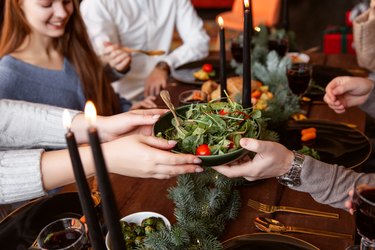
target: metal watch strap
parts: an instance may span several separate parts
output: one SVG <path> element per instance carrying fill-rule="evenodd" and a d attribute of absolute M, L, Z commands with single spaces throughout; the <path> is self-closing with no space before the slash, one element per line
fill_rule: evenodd
<path fill-rule="evenodd" d="M 277 177 L 276 177 L 280 184 L 287 185 L 285 186 L 292 187 L 296 187 L 300 185 L 301 184 L 301 180 L 300 178 L 302 169 L 302 165 L 304 161 L 305 157 L 304 155 L 297 152 L 293 151 L 294 155 L 294 159 L 292 163 L 292 166 L 288 172 L 281 176 Z"/>

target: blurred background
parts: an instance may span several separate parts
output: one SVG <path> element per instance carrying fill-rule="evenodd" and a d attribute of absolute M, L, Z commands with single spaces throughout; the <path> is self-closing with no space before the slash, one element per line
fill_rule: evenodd
<path fill-rule="evenodd" d="M 330 26 L 345 26 L 345 13 L 350 10 L 361 1 L 359 0 L 289 0 L 289 13 L 290 29 L 296 33 L 296 42 L 299 49 L 304 50 L 314 47 L 319 46 L 321 52 L 323 49 L 323 38 L 325 29 Z M 203 19 L 205 22 L 205 26 L 211 38 L 211 47 L 213 50 L 217 49 L 216 42 L 218 29 L 214 18 L 219 14 L 226 11 L 230 11 L 234 0 L 192 0 L 193 3 L 198 13 Z M 228 30 L 226 33 L 227 40 L 236 35 L 237 32 Z M 178 37 L 176 37 L 176 43 L 178 43 Z"/>

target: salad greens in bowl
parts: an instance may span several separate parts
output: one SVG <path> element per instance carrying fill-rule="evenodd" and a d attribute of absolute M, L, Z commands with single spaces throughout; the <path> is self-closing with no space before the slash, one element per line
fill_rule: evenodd
<path fill-rule="evenodd" d="M 241 147 L 239 143 L 240 139 L 244 137 L 253 138 L 259 138 L 262 127 L 262 122 L 261 111 L 250 108 L 246 109 L 239 104 L 228 99 L 228 102 L 213 102 L 187 105 L 175 109 L 181 126 L 176 126 L 176 122 L 171 112 L 164 114 L 155 124 L 153 130 L 155 136 L 177 141 L 177 143 L 172 152 L 194 154 L 198 155 L 202 160 L 202 166 L 215 166 L 225 164 L 235 160 L 247 153 L 247 151 Z"/>

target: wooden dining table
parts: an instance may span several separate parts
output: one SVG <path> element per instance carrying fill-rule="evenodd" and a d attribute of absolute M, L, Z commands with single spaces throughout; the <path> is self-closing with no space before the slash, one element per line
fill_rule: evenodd
<path fill-rule="evenodd" d="M 227 224 L 224 232 L 219 239 L 223 242 L 236 236 L 261 232 L 254 226 L 254 219 L 263 214 L 247 206 L 248 198 L 268 204 L 291 206 L 335 213 L 339 213 L 339 219 L 334 219 L 283 212 L 278 212 L 267 216 L 285 223 L 283 224 L 353 235 L 353 239 L 342 239 L 297 233 L 287 234 L 308 242 L 320 249 L 343 249 L 354 244 L 355 229 L 355 222 L 353 216 L 346 211 L 318 203 L 307 193 L 298 192 L 279 184 L 275 178 L 272 178 L 253 182 L 249 182 L 244 185 L 237 187 L 240 193 L 242 204 L 238 217 Z M 120 215 L 125 216 L 132 213 L 142 211 L 152 211 L 162 214 L 170 220 L 172 224 L 176 222 L 174 212 L 175 204 L 167 197 L 168 189 L 176 185 L 176 178 L 163 180 L 153 179 L 131 178 L 114 174 L 110 174 L 111 181 Z M 326 104 L 322 102 L 311 103 L 308 118 L 328 120 L 355 124 L 359 130 L 364 131 L 365 125 L 365 113 L 357 108 L 351 108 L 344 114 L 339 115 L 330 110 Z M 367 72 L 357 66 L 355 55 L 327 55 L 320 53 L 310 54 L 312 64 L 344 68 L 353 74 L 365 76 Z M 171 93 L 174 104 L 178 105 L 177 97 L 182 91 L 200 87 L 193 85 L 185 84 L 176 82 L 172 79 L 166 89 Z M 62 192 L 75 190 L 75 184 L 64 186 Z M 164 107 L 162 101 L 158 99 L 157 104 Z"/>

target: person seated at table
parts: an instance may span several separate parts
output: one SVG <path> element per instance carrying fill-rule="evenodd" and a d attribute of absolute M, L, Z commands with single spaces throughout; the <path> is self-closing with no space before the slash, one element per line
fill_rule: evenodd
<path fill-rule="evenodd" d="M 286 147 L 276 142 L 264 141 L 248 138 L 244 138 L 239 141 L 243 148 L 256 153 L 255 157 L 251 159 L 247 157 L 233 164 L 213 167 L 217 171 L 222 174 L 229 177 L 243 177 L 250 181 L 267 178 L 277 177 L 280 182 L 295 190 L 309 193 L 317 201 L 321 203 L 344 209 L 345 203 L 349 198 L 348 192 L 353 188 L 354 181 L 365 173 L 359 173 L 341 166 L 328 164 L 317 160 L 309 156 L 305 156 L 287 149 Z M 374 82 L 366 78 L 356 77 L 337 77 L 327 85 L 324 100 L 336 113 L 344 113 L 347 107 L 358 106 L 375 118 L 375 97 Z M 375 174 L 366 174 L 368 182 L 375 185 Z M 346 207 L 350 210 L 350 202 L 346 202 Z"/>
<path fill-rule="evenodd" d="M 0 99 L 0 112 L 2 116 L 0 123 L 0 219 L 18 206 L 20 202 L 46 195 L 49 190 L 74 182 L 74 178 L 69 153 L 67 149 L 64 135 L 66 131 L 62 123 L 63 109 L 57 107 L 20 101 Z M 198 165 L 202 162 L 197 156 L 184 154 L 175 154 L 168 151 L 175 146 L 176 141 L 169 141 L 151 136 L 153 124 L 165 110 L 149 110 L 131 111 L 108 117 L 98 116 L 97 123 L 98 131 L 101 137 L 103 151 L 109 172 L 132 177 L 166 179 L 180 174 L 200 172 L 204 170 Z M 69 110 L 73 120 L 71 127 L 79 144 L 88 143 L 86 122 L 83 114 L 79 111 Z M 95 172 L 91 149 L 88 145 L 81 145 L 79 149 L 86 175 L 93 176 Z"/>
<path fill-rule="evenodd" d="M 373 45 L 375 42 L 375 0 L 371 0 L 369 9 L 360 15 L 355 18 L 353 22 L 353 32 L 356 54 L 358 65 L 372 72 L 369 77 L 375 79 L 375 49 Z"/>
<path fill-rule="evenodd" d="M 13 99 L 46 104 L 79 110 L 83 110 L 86 100 L 91 99 L 94 103 L 100 115 L 111 115 L 134 108 L 144 107 L 155 107 L 154 103 L 145 102 L 133 105 L 128 100 L 119 98 L 114 92 L 104 72 L 104 67 L 92 48 L 91 43 L 85 30 L 85 26 L 80 15 L 78 1 L 49 1 L 27 0 L 22 1 L 10 0 L 5 2 L 4 20 L 0 40 L 0 98 Z"/>
<path fill-rule="evenodd" d="M 136 100 L 142 97 L 154 96 L 158 95 L 161 89 L 166 87 L 168 77 L 171 71 L 181 65 L 204 58 L 209 54 L 209 37 L 204 29 L 202 20 L 198 16 L 190 0 L 151 0 L 147 1 L 141 0 L 83 0 L 80 7 L 86 25 L 93 45 L 98 55 L 125 54 L 125 48 L 148 50 L 164 50 L 167 55 L 150 57 L 140 53 L 133 54 L 130 71 L 119 81 L 114 84 L 116 91 L 130 100 Z M 175 29 L 184 43 L 170 52 Z"/>

